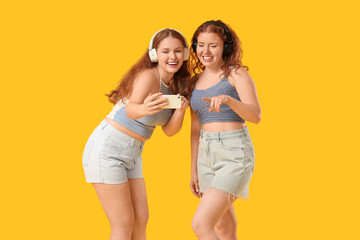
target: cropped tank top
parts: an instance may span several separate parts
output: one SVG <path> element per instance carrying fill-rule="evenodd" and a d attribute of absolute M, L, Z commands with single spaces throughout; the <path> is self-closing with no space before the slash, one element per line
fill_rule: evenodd
<path fill-rule="evenodd" d="M 125 98 L 120 100 L 113 108 L 111 112 L 106 116 L 119 124 L 135 132 L 144 137 L 149 139 L 151 137 L 154 130 L 157 125 L 162 126 L 166 124 L 169 120 L 172 114 L 172 109 L 164 109 L 157 113 L 152 115 L 145 116 L 139 119 L 134 120 L 128 117 L 126 113 L 126 105 L 129 101 Z M 160 92 L 165 95 L 172 94 L 170 87 L 165 84 L 160 77 Z"/>
<path fill-rule="evenodd" d="M 223 104 L 220 108 L 220 112 L 213 111 L 209 113 L 210 103 L 201 99 L 204 98 L 209 98 L 220 95 L 227 95 L 232 97 L 237 100 L 241 101 L 236 90 L 228 81 L 225 77 L 216 84 L 206 89 L 198 89 L 194 88 L 191 96 L 190 103 L 191 107 L 199 119 L 201 127 L 204 123 L 217 122 L 240 122 L 244 123 L 245 121 L 237 114 L 226 104 Z"/>

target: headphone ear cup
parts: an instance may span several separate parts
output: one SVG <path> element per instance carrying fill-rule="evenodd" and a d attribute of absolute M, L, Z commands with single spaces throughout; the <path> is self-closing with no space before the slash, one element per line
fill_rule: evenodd
<path fill-rule="evenodd" d="M 149 50 L 149 55 L 151 62 L 158 62 L 158 58 L 157 53 L 155 48 L 151 48 L 153 49 Z"/>
<path fill-rule="evenodd" d="M 233 47 L 232 43 L 226 43 L 224 44 L 223 57 L 225 57 L 230 56 L 233 49 Z"/>
<path fill-rule="evenodd" d="M 196 39 L 195 39 L 193 39 L 192 46 L 193 51 L 196 55 L 197 41 Z"/>
<path fill-rule="evenodd" d="M 189 58 L 189 50 L 186 46 L 184 49 L 184 61 L 188 60 Z"/>

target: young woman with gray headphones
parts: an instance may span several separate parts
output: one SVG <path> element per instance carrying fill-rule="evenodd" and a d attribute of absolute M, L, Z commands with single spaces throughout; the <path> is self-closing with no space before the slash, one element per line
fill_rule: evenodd
<path fill-rule="evenodd" d="M 160 125 L 166 135 L 171 136 L 175 134 L 181 129 L 185 111 L 189 104 L 188 99 L 188 85 L 190 74 L 184 61 L 188 60 L 189 56 L 188 45 L 183 35 L 175 29 L 166 28 L 155 33 L 150 42 L 149 48 L 145 53 L 122 78 L 121 82 L 117 88 L 108 94 L 109 101 L 115 105 L 112 111 L 97 127 L 89 138 L 83 153 L 83 164 L 87 183 L 92 183 L 111 225 L 111 240 L 146 239 L 146 227 L 148 219 L 148 208 L 145 184 L 142 172 L 142 159 L 141 154 L 146 140 L 150 138 L 156 126 Z M 163 109 L 168 103 L 167 98 L 161 97 L 165 95 L 181 94 L 181 106 L 176 109 Z"/>
<path fill-rule="evenodd" d="M 254 82 L 241 62 L 242 52 L 239 39 L 235 33 L 226 23 L 219 21 L 208 21 L 199 26 L 193 35 L 190 67 L 194 75 L 190 85 L 191 98 L 190 100 L 191 110 L 191 176 L 190 187 L 193 194 L 197 197 L 202 197 L 192 222 L 192 227 L 198 239 L 214 240 L 223 239 L 233 240 L 237 239 L 236 232 L 236 220 L 233 203 L 238 198 L 248 198 L 249 184 L 254 168 L 254 150 L 248 129 L 245 125 L 245 120 L 257 124 L 262 116 Z"/>

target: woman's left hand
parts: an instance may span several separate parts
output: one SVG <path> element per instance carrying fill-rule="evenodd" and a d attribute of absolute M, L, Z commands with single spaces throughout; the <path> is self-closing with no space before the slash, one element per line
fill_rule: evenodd
<path fill-rule="evenodd" d="M 203 98 L 201 99 L 210 103 L 210 105 L 209 112 L 216 111 L 216 112 L 220 112 L 220 108 L 223 104 L 228 102 L 230 97 L 227 95 L 221 95 L 217 96 L 209 98 Z"/>
<path fill-rule="evenodd" d="M 181 106 L 180 110 L 184 111 L 188 108 L 189 104 L 189 101 L 183 96 L 181 96 Z"/>

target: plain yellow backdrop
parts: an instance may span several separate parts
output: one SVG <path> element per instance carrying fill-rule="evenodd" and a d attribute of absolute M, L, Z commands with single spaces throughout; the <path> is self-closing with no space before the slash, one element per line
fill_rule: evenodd
<path fill-rule="evenodd" d="M 242 41 L 244 53 L 243 61 L 249 68 L 256 85 L 262 109 L 262 120 L 258 125 L 248 124 L 256 150 L 256 165 L 250 188 L 250 200 L 235 202 L 239 239 L 359 239 L 359 160 L 359 53 L 359 6 L 357 1 L 280 1 L 211 1 L 45 1 L 3 1 L 0 5 L 1 108 L 0 227 L 0 239 L 109 239 L 109 225 L 92 186 L 85 182 L 81 161 L 83 148 L 90 133 L 112 108 L 104 95 L 114 88 L 122 75 L 144 52 L 153 33 L 164 27 L 177 28 L 190 40 L 195 29 L 206 20 L 221 19 L 232 26 Z M 190 118 L 187 112 L 182 132 L 171 138 L 166 137 L 159 128 L 145 145 L 143 165 L 150 210 L 148 229 L 148 240 L 195 240 L 190 224 L 199 200 L 192 196 L 188 186 L 190 177 Z"/>

